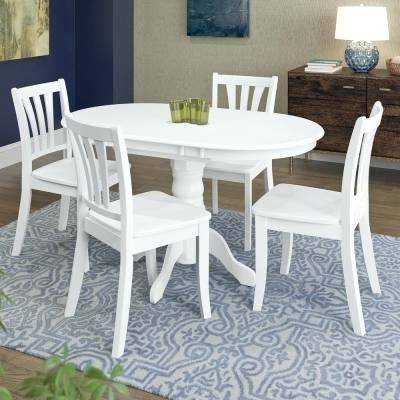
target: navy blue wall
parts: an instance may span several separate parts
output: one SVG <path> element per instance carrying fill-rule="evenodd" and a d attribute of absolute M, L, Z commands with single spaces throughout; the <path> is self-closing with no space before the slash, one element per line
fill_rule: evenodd
<path fill-rule="evenodd" d="M 78 89 L 76 103 L 78 109 L 110 103 L 110 99 L 112 99 L 113 87 L 112 77 L 113 71 L 113 1 L 107 0 L 88 0 L 80 1 L 78 0 L 76 4 L 76 26 L 77 32 L 76 53 L 77 61 L 76 68 L 77 78 L 76 85 Z"/>
<path fill-rule="evenodd" d="M 66 82 L 72 110 L 75 105 L 75 0 L 50 0 L 50 56 L 46 56 L 34 58 L 2 62 L 0 64 L 0 147 L 20 140 L 10 90 L 14 87 L 21 87 L 44 82 L 55 80 L 62 77 Z"/>
<path fill-rule="evenodd" d="M 76 2 L 76 34 L 77 38 L 76 47 L 76 85 L 77 89 L 76 104 L 78 109 L 113 103 L 133 102 L 133 0 L 86 0 Z"/>
<path fill-rule="evenodd" d="M 133 44 L 134 37 L 133 16 L 133 0 L 119 0 L 114 3 L 114 25 L 113 29 L 114 43 L 114 52 L 113 56 L 114 60 L 113 77 L 114 77 L 113 100 L 114 103 L 128 103 L 133 102 L 133 89 L 134 85 L 133 72 L 134 67 Z"/>

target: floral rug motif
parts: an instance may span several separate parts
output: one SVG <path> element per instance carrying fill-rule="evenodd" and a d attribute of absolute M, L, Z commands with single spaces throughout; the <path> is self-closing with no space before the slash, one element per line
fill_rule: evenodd
<path fill-rule="evenodd" d="M 164 297 L 157 305 L 150 304 L 144 260 L 135 264 L 131 310 L 125 355 L 119 360 L 125 369 L 124 381 L 132 386 L 176 400 L 256 400 L 298 399 L 341 400 L 400 399 L 400 239 L 376 234 L 373 239 L 382 291 L 381 295 L 372 295 L 365 269 L 359 236 L 356 236 L 357 263 L 367 334 L 364 338 L 355 336 L 352 330 L 343 281 L 339 242 L 296 235 L 290 276 L 281 276 L 279 272 L 281 245 L 279 233 L 271 232 L 269 236 L 269 263 L 266 295 L 262 312 L 252 312 L 253 289 L 240 285 L 214 257 L 210 258 L 210 289 L 213 317 L 207 321 L 200 319 L 195 266 L 176 265 Z M 66 232 L 57 231 L 58 202 L 31 214 L 26 240 L 21 257 L 11 257 L 15 223 L 0 228 L 0 260 L 9 277 L 1 283 L 16 303 L 0 312 L 10 332 L 0 335 L 0 345 L 39 357 L 46 357 L 61 350 L 65 342 L 70 346 L 72 360 L 81 368 L 90 363 L 109 370 L 113 364 L 111 351 L 118 279 L 119 254 L 102 243 L 92 240 L 90 245 L 91 271 L 86 274 L 76 316 L 68 319 L 63 316 L 72 264 L 75 241 L 75 208 L 71 209 L 69 226 Z M 212 219 L 212 226 L 226 238 L 235 256 L 245 264 L 254 267 L 254 252 L 243 252 L 243 216 L 239 213 L 223 210 Z M 158 255 L 158 264 L 162 264 L 163 250 Z"/>

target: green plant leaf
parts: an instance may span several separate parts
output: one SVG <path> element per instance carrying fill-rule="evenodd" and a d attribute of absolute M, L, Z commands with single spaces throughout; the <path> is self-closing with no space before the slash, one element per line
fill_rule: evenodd
<path fill-rule="evenodd" d="M 115 397 L 113 389 L 110 386 L 108 389 L 107 395 L 107 399 L 110 400 L 115 400 Z"/>
<path fill-rule="evenodd" d="M 102 382 L 96 379 L 92 380 L 91 378 L 90 380 L 86 380 L 84 386 L 85 391 L 91 394 L 91 393 L 95 392 L 98 388 L 98 387 L 102 385 Z"/>
<path fill-rule="evenodd" d="M 66 375 L 70 377 L 74 377 L 76 374 L 76 368 L 74 364 L 72 363 L 66 363 L 64 366 L 64 371 L 65 375 Z"/>
<path fill-rule="evenodd" d="M 69 356 L 69 349 L 67 345 L 65 344 L 63 348 L 63 357 L 65 361 Z"/>
<path fill-rule="evenodd" d="M 112 387 L 119 393 L 125 396 L 128 396 L 129 394 L 129 389 L 124 384 L 117 382 L 116 382 L 112 384 Z"/>
<path fill-rule="evenodd" d="M 105 385 L 100 385 L 92 394 L 90 398 L 90 400 L 100 400 L 107 389 L 107 386 Z"/>
<path fill-rule="evenodd" d="M 0 319 L 0 330 L 4 331 L 2 332 L 7 332 L 6 326 L 4 324 Z"/>
<path fill-rule="evenodd" d="M 55 356 L 53 356 L 49 358 L 44 362 L 44 368 L 47 369 L 52 369 L 58 366 L 62 363 L 62 361 L 59 357 Z"/>
<path fill-rule="evenodd" d="M 108 381 L 108 379 L 107 377 L 102 371 L 95 367 L 91 366 L 89 366 L 85 371 L 85 377 L 89 378 L 96 379 L 104 381 Z"/>
<path fill-rule="evenodd" d="M 39 376 L 35 376 L 30 378 L 25 379 L 21 385 L 19 386 L 18 390 L 22 391 L 33 388 L 34 387 L 39 385 L 43 385 L 43 378 Z"/>
<path fill-rule="evenodd" d="M 41 386 L 38 386 L 34 387 L 25 394 L 25 397 L 28 398 L 35 398 L 48 397 L 52 395 L 52 394 L 48 389 L 48 388 Z"/>
<path fill-rule="evenodd" d="M 114 379 L 123 375 L 124 374 L 124 370 L 122 366 L 120 364 L 116 364 L 118 365 L 115 365 L 111 372 L 111 379 Z"/>
<path fill-rule="evenodd" d="M 0 387 L 0 400 L 12 400 L 12 396 L 10 392 L 5 388 L 4 387 Z"/>

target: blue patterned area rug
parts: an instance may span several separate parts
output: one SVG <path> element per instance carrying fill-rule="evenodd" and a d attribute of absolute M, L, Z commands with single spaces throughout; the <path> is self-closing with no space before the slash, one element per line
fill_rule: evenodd
<path fill-rule="evenodd" d="M 177 400 L 330 399 L 400 399 L 400 238 L 374 235 L 374 244 L 382 290 L 382 296 L 374 296 L 371 292 L 364 265 L 359 238 L 355 238 L 367 335 L 364 339 L 353 335 L 346 300 L 338 242 L 302 236 L 296 236 L 291 273 L 288 277 L 279 275 L 281 248 L 280 235 L 271 231 L 268 287 L 263 311 L 259 313 L 251 311 L 253 289 L 241 286 L 215 259 L 211 258 L 211 283 L 212 319 L 205 322 L 200 319 L 196 288 L 196 274 L 194 266 L 177 265 L 163 299 L 157 306 L 149 303 L 149 293 L 144 262 L 137 263 L 134 272 L 131 314 L 125 356 L 120 360 L 125 369 L 124 381 L 132 386 Z M 65 342 L 69 345 L 74 362 L 81 368 L 91 362 L 107 370 L 113 365 L 111 354 L 118 276 L 119 253 L 98 242 L 91 242 L 91 271 L 86 275 L 76 316 L 67 320 L 63 316 L 75 244 L 74 209 L 67 232 L 57 232 L 58 204 L 55 203 L 31 215 L 29 229 L 21 257 L 10 257 L 16 223 L 0 228 L 0 261 L 9 275 L 3 284 L 16 303 L 1 312 L 10 333 L 0 336 L 2 346 L 43 358 L 60 351 Z M 243 216 L 236 212 L 222 211 L 212 222 L 213 226 L 224 235 L 238 259 L 250 266 L 254 266 L 254 252 L 243 253 Z M 163 261 L 159 253 L 159 265 Z"/>

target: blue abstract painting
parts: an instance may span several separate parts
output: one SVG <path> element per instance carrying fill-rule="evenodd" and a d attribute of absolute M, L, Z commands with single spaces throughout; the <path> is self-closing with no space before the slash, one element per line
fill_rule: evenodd
<path fill-rule="evenodd" d="M 249 0 L 188 0 L 188 36 L 204 36 L 227 37 L 245 37 L 249 36 Z"/>

